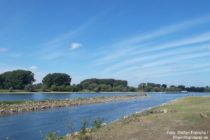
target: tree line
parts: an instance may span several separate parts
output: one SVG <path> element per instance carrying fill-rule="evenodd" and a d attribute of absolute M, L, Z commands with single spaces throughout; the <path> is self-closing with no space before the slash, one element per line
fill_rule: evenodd
<path fill-rule="evenodd" d="M 206 86 L 207 87 L 197 87 L 193 86 L 189 87 L 185 87 L 184 85 L 179 85 L 177 86 L 173 85 L 167 86 L 166 84 L 162 84 L 148 83 L 142 83 L 138 85 L 138 89 L 141 91 L 148 92 L 178 92 L 182 91 L 195 92 L 210 92 L 210 87 Z"/>
<path fill-rule="evenodd" d="M 150 92 L 156 92 L 175 91 L 179 91 L 200 92 L 210 92 L 210 88 L 208 86 L 206 87 L 185 87 L 184 85 L 174 86 L 175 85 L 167 86 L 166 84 L 144 83 L 139 84 L 137 88 L 129 86 L 128 87 L 128 83 L 126 80 L 106 79 L 98 79 L 94 78 L 88 79 L 82 81 L 78 84 L 75 84 L 71 85 L 71 76 L 65 73 L 50 73 L 46 75 L 43 79 L 41 83 L 36 84 L 32 84 L 36 81 L 35 80 L 33 72 L 26 70 L 13 70 L 15 71 L 10 71 L 0 74 L 0 89 L 5 89 L 11 91 L 15 90 L 16 89 L 28 91 L 32 92 L 35 91 L 41 91 L 48 92 L 52 91 L 75 92 L 126 92 L 135 92 L 139 91 Z"/>

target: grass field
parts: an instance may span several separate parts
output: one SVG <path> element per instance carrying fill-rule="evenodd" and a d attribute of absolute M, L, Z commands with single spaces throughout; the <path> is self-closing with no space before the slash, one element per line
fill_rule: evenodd
<path fill-rule="evenodd" d="M 96 130 L 86 133 L 87 137 L 81 137 L 90 140 L 163 140 L 186 139 L 200 139 L 204 140 L 206 139 L 210 139 L 210 97 L 187 97 L 155 108 L 145 111 L 141 113 L 134 114 L 126 118 L 123 118 L 115 122 L 111 123 Z M 66 140 L 73 140 L 80 139 L 82 138 L 74 135 L 65 137 Z"/>

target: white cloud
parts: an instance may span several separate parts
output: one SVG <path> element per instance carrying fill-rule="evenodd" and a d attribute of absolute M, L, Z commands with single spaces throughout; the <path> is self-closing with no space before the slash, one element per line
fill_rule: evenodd
<path fill-rule="evenodd" d="M 193 38 L 188 39 L 190 40 L 183 40 L 179 42 L 170 42 L 170 44 L 166 44 L 163 46 L 158 46 L 157 48 L 153 48 L 145 50 L 138 51 L 140 47 L 141 48 L 144 47 L 144 44 L 142 44 L 143 41 L 147 41 L 151 39 L 156 38 L 182 30 L 187 29 L 200 24 L 205 23 L 210 21 L 210 15 L 206 16 L 189 20 L 179 23 L 165 27 L 160 28 L 160 29 L 132 37 L 116 43 L 112 44 L 109 45 L 111 51 L 105 54 L 105 56 L 103 56 L 97 59 L 96 60 L 97 63 L 101 64 L 113 62 L 113 59 L 118 59 L 121 57 L 132 54 L 132 52 L 125 53 L 122 53 L 125 49 L 133 47 L 137 50 L 135 51 L 133 51 L 135 55 L 136 54 L 140 52 L 147 52 L 159 50 L 163 49 L 170 48 L 170 46 L 178 46 L 182 45 L 195 43 L 199 42 L 208 41 L 209 39 L 210 33 L 203 34 L 200 36 Z M 113 50 L 113 48 L 116 48 L 116 50 Z"/>
<path fill-rule="evenodd" d="M 0 52 L 5 52 L 9 49 L 6 48 L 0 48 Z"/>
<path fill-rule="evenodd" d="M 73 43 L 70 45 L 71 49 L 76 49 L 82 46 L 82 44 L 78 43 Z"/>
<path fill-rule="evenodd" d="M 36 66 L 32 66 L 28 69 L 33 70 L 37 70 L 39 68 Z"/>

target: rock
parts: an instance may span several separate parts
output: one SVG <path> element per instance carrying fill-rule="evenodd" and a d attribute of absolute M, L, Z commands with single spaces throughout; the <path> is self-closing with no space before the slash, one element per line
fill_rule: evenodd
<path fill-rule="evenodd" d="M 209 118 L 206 114 L 202 113 L 200 113 L 200 117 L 203 118 Z"/>
<path fill-rule="evenodd" d="M 102 123 L 102 126 L 108 125 L 106 123 Z"/>
<path fill-rule="evenodd" d="M 163 113 L 167 113 L 167 109 L 165 109 L 164 108 Z"/>

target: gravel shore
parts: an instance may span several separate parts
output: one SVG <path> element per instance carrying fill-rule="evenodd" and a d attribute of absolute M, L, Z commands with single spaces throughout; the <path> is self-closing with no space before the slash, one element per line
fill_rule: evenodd
<path fill-rule="evenodd" d="M 52 100 L 34 101 L 1 101 L 0 104 L 0 116 L 12 114 L 17 113 L 29 112 L 33 111 L 50 109 L 54 108 L 67 107 L 85 105 L 89 104 L 104 103 L 118 101 L 133 99 L 138 98 L 142 98 L 148 96 L 146 95 L 129 95 L 125 96 L 121 96 L 107 97 L 103 97 L 85 98 L 78 98 L 70 99 Z"/>

